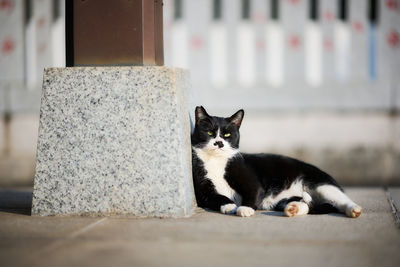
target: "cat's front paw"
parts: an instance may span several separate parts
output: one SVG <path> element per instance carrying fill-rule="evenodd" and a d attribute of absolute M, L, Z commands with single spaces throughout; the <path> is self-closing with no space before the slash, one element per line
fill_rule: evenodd
<path fill-rule="evenodd" d="M 236 213 L 238 216 L 245 217 L 249 217 L 253 215 L 254 215 L 255 211 L 253 208 L 245 206 L 241 206 L 237 208 Z"/>
<path fill-rule="evenodd" d="M 220 209 L 221 213 L 226 214 L 233 214 L 235 213 L 237 209 L 237 205 L 232 203 L 228 204 L 226 204 L 221 206 Z"/>

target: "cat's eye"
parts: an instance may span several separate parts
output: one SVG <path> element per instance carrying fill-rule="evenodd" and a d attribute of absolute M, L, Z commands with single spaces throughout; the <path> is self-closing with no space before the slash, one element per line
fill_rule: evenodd
<path fill-rule="evenodd" d="M 208 131 L 207 133 L 210 137 L 211 135 L 212 137 L 213 133 L 212 131 Z"/>
<path fill-rule="evenodd" d="M 230 137 L 232 135 L 230 133 L 226 133 L 225 132 L 224 137 Z"/>

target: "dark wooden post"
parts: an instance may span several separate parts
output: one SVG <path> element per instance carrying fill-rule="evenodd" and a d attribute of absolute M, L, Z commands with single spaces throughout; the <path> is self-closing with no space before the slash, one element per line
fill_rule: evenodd
<path fill-rule="evenodd" d="M 67 67 L 76 66 L 103 66 L 112 65 L 116 66 L 133 65 L 163 65 L 163 23 L 162 0 L 66 0 L 66 63 Z"/>

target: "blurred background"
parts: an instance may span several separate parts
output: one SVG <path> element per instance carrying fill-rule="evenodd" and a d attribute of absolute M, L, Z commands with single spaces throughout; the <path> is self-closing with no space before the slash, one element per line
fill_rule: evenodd
<path fill-rule="evenodd" d="M 211 115 L 229 116 L 242 107 L 246 113 L 241 129 L 241 150 L 247 152 L 272 152 L 296 157 L 319 166 L 345 185 L 400 185 L 400 0 L 164 0 L 164 43 L 165 65 L 190 69 L 191 73 L 192 90 L 189 97 L 192 111 L 196 105 L 203 105 Z M 43 67 L 65 67 L 65 4 L 64 0 L 0 0 L 0 186 L 32 185 L 34 175 Z"/>

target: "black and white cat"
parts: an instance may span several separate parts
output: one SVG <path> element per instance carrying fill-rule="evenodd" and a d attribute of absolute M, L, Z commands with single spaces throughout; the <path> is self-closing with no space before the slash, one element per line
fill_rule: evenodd
<path fill-rule="evenodd" d="M 319 213 L 340 212 L 345 214 L 349 217 L 356 218 L 361 215 L 361 207 L 352 201 L 332 177 L 314 166 L 295 159 L 283 156 L 270 154 L 247 154 L 239 152 L 239 129 L 245 112 L 241 109 L 229 118 L 210 116 L 203 107 L 196 107 L 195 114 L 195 127 L 191 139 L 192 143 L 194 188 L 198 206 L 228 214 L 236 214 L 243 217 L 252 216 L 256 209 L 284 211 L 288 217 L 310 213 Z"/>

